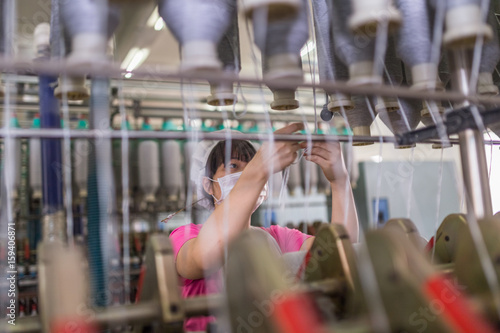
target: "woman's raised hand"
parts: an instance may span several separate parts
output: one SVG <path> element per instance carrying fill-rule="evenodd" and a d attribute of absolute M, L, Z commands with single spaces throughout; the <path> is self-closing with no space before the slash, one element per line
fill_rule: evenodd
<path fill-rule="evenodd" d="M 293 163 L 297 156 L 297 151 L 301 148 L 298 140 L 296 141 L 274 141 L 274 143 L 266 142 L 263 144 L 247 167 L 257 168 L 265 173 L 266 178 L 277 172 L 281 171 L 288 166 Z M 275 131 L 274 134 L 292 134 L 305 128 L 304 127 L 303 123 L 292 123 L 287 126 Z"/>
<path fill-rule="evenodd" d="M 311 150 L 305 152 L 304 157 L 307 160 L 315 163 L 319 165 L 330 183 L 334 183 L 343 182 L 347 180 L 348 175 L 342 155 L 342 150 L 339 142 L 312 142 Z M 308 149 L 308 142 L 302 142 L 299 147 L 301 148 Z"/>

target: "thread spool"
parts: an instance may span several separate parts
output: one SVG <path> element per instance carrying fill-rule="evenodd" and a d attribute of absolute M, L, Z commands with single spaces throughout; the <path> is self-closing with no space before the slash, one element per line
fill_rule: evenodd
<path fill-rule="evenodd" d="M 488 22 L 491 27 L 496 27 L 493 30 L 493 38 L 491 41 L 483 43 L 479 73 L 477 90 L 479 94 L 493 96 L 498 95 L 500 89 L 493 83 L 493 73 L 500 59 L 500 49 L 498 31 L 498 23 L 494 13 L 491 9 L 488 14 Z"/>
<path fill-rule="evenodd" d="M 181 169 L 182 159 L 181 153 L 180 146 L 178 142 L 174 140 L 167 140 L 162 143 L 162 180 L 163 186 L 167 195 L 168 200 L 174 201 L 178 200 L 182 185 L 182 177 L 183 177 Z"/>
<path fill-rule="evenodd" d="M 438 69 L 436 64 L 432 63 L 431 59 L 432 49 L 432 39 L 431 20 L 429 14 L 429 9 L 426 0 L 396 0 L 396 4 L 403 17 L 403 21 L 397 35 L 396 46 L 398 55 L 411 70 L 413 84 L 412 88 L 418 90 L 433 90 L 436 88 L 442 89 L 438 81 Z"/>
<path fill-rule="evenodd" d="M 290 194 L 294 196 L 298 194 L 298 191 L 301 187 L 302 182 L 301 175 L 300 163 L 294 163 L 290 165 L 288 182 L 287 185 Z"/>
<path fill-rule="evenodd" d="M 298 108 L 299 104 L 295 97 L 295 89 L 279 89 L 279 82 L 300 81 L 304 80 L 301 66 L 300 51 L 305 44 L 308 38 L 308 23 L 306 1 L 301 0 L 301 9 L 295 17 L 285 18 L 269 22 L 267 28 L 265 41 L 262 45 L 258 45 L 262 52 L 263 72 L 264 79 L 271 82 L 267 85 L 273 93 L 274 100 L 271 104 L 271 108 L 275 110 L 290 110 Z M 254 23 L 254 32 L 258 28 Z"/>
<path fill-rule="evenodd" d="M 450 79 L 450 72 L 448 64 L 447 57 L 446 56 L 442 56 L 438 66 L 439 79 L 440 79 L 443 89 L 446 89 Z"/>
<path fill-rule="evenodd" d="M 104 65 L 108 63 L 107 50 L 108 40 L 118 25 L 119 21 L 119 7 L 115 4 L 106 4 L 108 2 L 88 0 L 74 0 L 70 1 L 60 1 L 60 9 L 65 29 L 71 39 L 71 52 L 67 58 L 68 64 L 72 66 L 88 66 L 98 64 Z"/>
<path fill-rule="evenodd" d="M 219 43 L 217 51 L 219 59 L 222 63 L 223 69 L 224 72 L 233 73 L 238 73 L 241 69 L 241 62 L 239 40 L 239 33 L 236 7 L 231 15 L 232 19 L 231 24 Z M 211 95 L 207 97 L 207 104 L 214 106 L 225 106 L 232 105 L 237 101 L 237 97 L 233 91 L 233 84 L 229 82 L 225 82 L 223 83 L 210 83 Z"/>
<path fill-rule="evenodd" d="M 330 3 L 324 0 L 314 0 L 312 3 L 314 17 L 316 44 L 319 78 L 322 83 L 335 80 L 346 81 L 350 78 L 347 68 L 334 53 L 334 43 L 332 33 L 332 24 L 330 14 L 332 10 Z M 329 96 L 330 101 L 327 106 L 329 111 L 334 112 L 340 112 L 342 109 L 349 110 L 353 108 L 353 104 L 349 94 L 340 93 L 336 93 L 332 91 L 325 91 Z"/>
<path fill-rule="evenodd" d="M 65 94 L 68 100 L 87 100 L 90 96 L 89 89 L 85 86 L 86 77 L 62 77 L 60 76 L 58 80 L 58 87 L 54 91 L 55 97 L 61 100 Z"/>
<path fill-rule="evenodd" d="M 399 100 L 401 107 L 391 112 L 382 112 L 378 114 L 382 122 L 390 129 L 392 133 L 397 134 L 401 134 L 415 129 L 420 121 L 421 117 L 420 110 L 421 104 L 418 100 L 404 99 Z M 396 146 L 396 148 L 401 149 L 414 147 L 415 145 L 409 146 Z"/>
<path fill-rule="evenodd" d="M 489 125 L 489 129 L 495 133 L 500 139 L 500 123 L 495 123 L 497 124 Z"/>
<path fill-rule="evenodd" d="M 443 37 L 443 43 L 446 48 L 465 47 L 473 47 L 477 39 L 482 37 L 484 42 L 488 41 L 492 38 L 493 34 L 491 27 L 482 21 L 481 8 L 481 0 L 455 0 L 455 1 L 446 1 L 446 9 L 445 24 L 446 28 Z"/>
<path fill-rule="evenodd" d="M 9 186 L 12 194 L 13 199 L 18 199 L 18 191 L 21 181 L 21 171 L 20 173 L 21 165 L 21 140 L 18 138 L 12 138 L 9 140 L 4 140 L 4 157 L 8 150 L 14 161 L 13 166 L 14 166 L 8 178 L 4 179 L 6 186 Z M 18 119 L 14 116 L 10 121 L 10 128 L 20 128 Z M 4 163 L 7 162 L 5 158 Z"/>
<path fill-rule="evenodd" d="M 139 143 L 138 149 L 139 165 L 139 187 L 144 195 L 145 202 L 155 202 L 156 200 L 155 195 L 160 185 L 160 180 L 159 167 L 160 169 L 159 152 L 158 143 L 152 140 L 147 140 Z"/>
<path fill-rule="evenodd" d="M 401 60 L 396 56 L 396 52 L 394 40 L 390 37 L 388 40 L 388 45 L 385 60 L 385 64 L 386 70 L 384 74 L 386 84 L 397 86 L 401 85 L 403 81 L 403 70 Z M 377 103 L 375 106 L 375 110 L 379 113 L 388 112 L 393 112 L 399 110 L 399 104 L 397 98 L 393 97 L 385 97 L 381 98 L 378 98 Z"/>
<path fill-rule="evenodd" d="M 352 0 L 352 5 L 353 9 L 352 14 L 349 19 L 349 26 L 351 30 L 359 33 L 363 33 L 376 31 L 379 24 L 384 22 L 388 25 L 389 31 L 393 31 L 399 27 L 402 19 L 400 13 L 394 6 L 392 0 Z"/>
<path fill-rule="evenodd" d="M 318 189 L 318 170 L 315 163 L 308 161 L 303 158 L 300 162 L 301 173 L 302 177 L 302 183 L 301 181 L 303 192 L 305 195 L 317 193 Z M 309 174 L 309 192 L 306 192 L 307 188 L 306 187 L 306 181 L 308 172 Z"/>
<path fill-rule="evenodd" d="M 382 83 L 382 78 L 374 73 L 374 62 L 373 64 L 375 46 L 375 42 L 373 36 L 365 36 L 362 43 L 355 39 L 347 24 L 347 20 L 351 13 L 351 4 L 349 0 L 334 0 L 333 4 L 332 19 L 332 24 L 334 43 L 334 50 L 339 59 L 348 67 L 349 73 L 349 79 L 348 83 L 354 85 L 377 84 Z"/>
<path fill-rule="evenodd" d="M 426 126 L 432 126 L 435 124 L 432 117 L 430 110 L 426 107 L 425 108 L 421 110 L 421 122 Z M 441 117 L 444 113 L 444 108 L 438 104 L 438 112 Z"/>
<path fill-rule="evenodd" d="M 41 158 L 41 144 L 40 139 L 29 139 L 29 149 L 30 153 L 29 158 L 30 167 L 29 171 L 30 181 L 30 185 L 32 192 L 32 198 L 39 200 L 42 196 L 42 181 Z"/>
<path fill-rule="evenodd" d="M 366 98 L 362 96 L 353 96 L 354 107 L 351 111 L 346 111 L 346 115 L 350 126 L 354 135 L 359 136 L 371 136 L 370 127 L 374 119 L 372 117 L 369 109 L 367 103 Z M 372 145 L 374 142 L 354 142 L 352 146 L 359 146 Z"/>
<path fill-rule="evenodd" d="M 87 191 L 88 175 L 88 155 L 90 151 L 90 146 L 88 140 L 82 139 L 78 139 L 74 141 L 74 164 L 75 162 L 74 174 L 75 182 L 78 189 L 80 198 L 86 198 L 88 193 Z"/>
<path fill-rule="evenodd" d="M 426 126 L 431 126 L 435 125 L 435 124 L 430 111 L 428 107 L 425 107 L 425 108 L 421 110 L 421 122 Z M 454 146 L 451 144 L 444 145 L 442 144 L 437 144 L 437 143 L 432 145 L 433 150 L 434 149 L 438 149 L 447 148 Z M 437 104 L 437 110 L 438 116 L 443 117 L 443 116 L 445 112 L 445 108 L 440 105 L 442 104 Z"/>
<path fill-rule="evenodd" d="M 205 70 L 221 70 L 221 65 L 217 52 L 217 46 L 224 34 L 230 26 L 232 14 L 236 9 L 236 4 L 235 0 L 215 0 L 211 1 L 197 0 L 182 1 L 170 0 L 161 0 L 158 5 L 159 14 L 163 19 L 170 30 L 181 45 L 181 65 L 180 69 L 187 72 Z"/>
<path fill-rule="evenodd" d="M 5 51 L 4 48 L 5 44 L 5 40 L 4 23 L 0 24 L 0 54 L 2 54 L 3 55 Z M 5 4 L 2 0 L 2 2 L 0 2 L 0 17 L 4 18 L 4 8 Z M 4 87 L 2 83 L 1 85 L 1 74 L 0 76 L 0 97 L 3 97 L 4 95 Z"/>
<path fill-rule="evenodd" d="M 272 196 L 275 197 L 279 197 L 281 191 L 282 181 L 282 173 L 280 172 L 276 173 L 274 173 L 269 180 L 270 186 L 272 182 Z"/>
<path fill-rule="evenodd" d="M 330 183 L 324 174 L 321 168 L 318 164 L 316 167 L 317 168 L 318 180 L 318 192 L 321 193 L 329 195 L 331 191 L 331 187 Z"/>
<path fill-rule="evenodd" d="M 194 153 L 197 146 L 197 142 L 193 141 L 188 141 L 184 143 L 183 147 L 184 157 L 185 183 L 184 183 L 186 187 L 186 195 L 189 194 L 189 190 L 191 187 L 191 195 L 194 196 L 196 195 L 196 186 L 192 180 L 190 178 L 191 170 L 192 166 L 191 159 Z M 197 198 L 200 199 L 202 198 Z"/>
<path fill-rule="evenodd" d="M 242 0 L 242 8 L 243 12 L 247 18 L 252 18 L 255 12 L 260 11 L 267 11 L 267 20 L 272 21 L 277 20 L 293 16 L 299 11 L 302 5 L 300 0 Z"/>
<path fill-rule="evenodd" d="M 29 175 L 30 187 L 32 191 L 32 198 L 38 200 L 42 197 L 42 171 L 41 167 L 42 163 L 41 152 L 41 142 L 39 138 L 30 138 L 29 141 Z M 40 120 L 38 114 L 34 119 L 32 128 L 40 128 Z"/>

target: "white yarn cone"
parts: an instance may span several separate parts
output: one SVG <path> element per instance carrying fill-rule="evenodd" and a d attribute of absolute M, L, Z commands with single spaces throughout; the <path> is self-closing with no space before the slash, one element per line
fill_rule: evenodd
<path fill-rule="evenodd" d="M 303 74 L 301 66 L 300 51 L 305 44 L 308 38 L 307 2 L 303 0 L 301 9 L 295 17 L 280 19 L 268 23 L 266 35 L 266 39 L 263 45 L 258 45 L 263 52 L 262 56 L 263 68 L 263 76 L 265 80 L 281 82 L 285 82 L 288 80 L 303 80 Z M 290 110 L 298 108 L 299 104 L 295 97 L 295 89 L 280 89 L 274 86 L 271 82 L 268 86 L 273 91 L 274 99 L 270 107 L 275 110 Z M 254 24 L 254 32 L 256 27 Z"/>
<path fill-rule="evenodd" d="M 87 191 L 88 175 L 88 156 L 90 152 L 90 143 L 86 140 L 82 139 L 78 139 L 74 141 L 74 177 L 76 185 L 79 191 L 80 198 L 86 198 L 88 193 Z M 117 181 L 121 186 L 121 178 Z"/>
<path fill-rule="evenodd" d="M 106 1 L 84 0 L 59 0 L 61 14 L 65 29 L 72 41 L 71 48 L 71 53 L 68 57 L 68 63 L 74 66 L 108 63 L 108 59 L 106 54 L 107 50 L 108 40 L 118 25 L 119 21 L 119 7 L 115 4 L 108 5 Z"/>
<path fill-rule="evenodd" d="M 229 27 L 231 23 L 231 15 L 235 10 L 236 4 L 235 0 L 213 0 L 209 1 L 201 0 L 161 0 L 159 2 L 158 9 L 161 16 L 170 30 L 181 45 L 181 70 L 186 71 L 213 70 L 221 70 L 221 65 L 217 53 L 217 46 L 222 37 Z"/>
<path fill-rule="evenodd" d="M 139 187 L 144 195 L 145 201 L 148 202 L 155 202 L 156 200 L 155 195 L 160 186 L 160 164 L 158 143 L 152 140 L 149 140 L 140 142 L 138 147 L 139 169 Z"/>
<path fill-rule="evenodd" d="M 30 187 L 32 191 L 32 199 L 40 199 L 42 196 L 42 172 L 41 168 L 42 164 L 41 155 L 41 142 L 39 138 L 34 138 L 29 140 L 29 177 Z"/>
<path fill-rule="evenodd" d="M 438 82 L 438 69 L 436 64 L 432 63 L 431 59 L 432 47 L 432 25 L 428 6 L 426 0 L 395 0 L 396 4 L 403 17 L 402 24 L 397 35 L 396 44 L 397 54 L 410 69 L 411 71 L 413 83 L 412 88 L 419 90 L 433 90 L 441 87 Z"/>
<path fill-rule="evenodd" d="M 394 6 L 392 0 L 352 0 L 353 11 L 349 19 L 349 26 L 352 31 L 359 31 L 364 34 L 368 31 L 376 31 L 378 25 L 383 22 L 387 22 L 390 31 L 396 29 L 401 23 L 401 15 Z"/>
<path fill-rule="evenodd" d="M 236 8 L 232 14 L 232 22 L 229 28 L 218 45 L 218 56 L 223 66 L 223 71 L 229 73 L 238 73 L 241 69 L 241 63 L 239 39 L 239 34 L 237 13 Z M 207 104 L 214 106 L 223 106 L 232 105 L 236 102 L 237 98 L 233 91 L 233 84 L 229 82 L 225 82 L 223 83 L 210 83 L 211 95 L 207 97 Z"/>
<path fill-rule="evenodd" d="M 350 78 L 349 83 L 354 85 L 369 84 L 378 84 L 382 82 L 382 78 L 378 75 L 374 75 L 374 64 L 373 64 L 375 45 L 375 40 L 370 36 L 365 36 L 362 43 L 352 34 L 347 24 L 347 20 L 351 13 L 351 4 L 349 0 L 334 0 L 332 18 L 335 53 L 339 58 L 349 69 L 349 74 Z"/>
<path fill-rule="evenodd" d="M 491 27 L 482 21 L 481 6 L 481 0 L 448 0 L 446 3 L 446 9 L 445 24 L 446 28 L 443 37 L 443 42 L 444 46 L 449 48 L 465 46 L 468 47 L 473 47 L 478 37 L 484 38 L 484 41 L 489 41 L 492 37 L 492 31 Z"/>
<path fill-rule="evenodd" d="M 480 72 L 479 74 L 477 90 L 480 95 L 489 95 L 491 96 L 498 95 L 500 89 L 493 83 L 493 73 L 500 59 L 500 49 L 498 31 L 499 24 L 498 23 L 494 12 L 490 10 L 488 17 L 488 22 L 493 29 L 493 40 L 484 43 L 481 55 Z"/>
<path fill-rule="evenodd" d="M 314 18 L 316 43 L 316 47 L 318 60 L 318 70 L 321 83 L 335 80 L 346 81 L 350 78 L 347 68 L 334 53 L 334 45 L 332 33 L 332 24 L 330 15 L 332 8 L 330 3 L 325 0 L 314 0 L 312 3 Z M 332 91 L 327 91 L 330 101 L 327 108 L 332 112 L 340 112 L 342 108 L 346 110 L 353 109 L 353 104 L 350 95 L 342 93 L 336 93 Z"/>
<path fill-rule="evenodd" d="M 174 140 L 167 140 L 162 143 L 162 183 L 169 200 L 178 200 L 182 185 L 182 177 L 183 177 L 181 168 L 182 162 L 182 158 L 180 146 L 178 142 Z"/>

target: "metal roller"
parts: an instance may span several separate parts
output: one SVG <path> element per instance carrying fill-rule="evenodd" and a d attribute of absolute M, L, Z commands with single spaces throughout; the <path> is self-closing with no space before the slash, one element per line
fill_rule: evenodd
<path fill-rule="evenodd" d="M 397 232 L 401 232 L 418 250 L 422 250 L 426 244 L 426 242 L 424 238 L 420 236 L 417 228 L 413 222 L 409 219 L 405 218 L 399 218 L 395 219 L 390 219 L 385 223 L 384 228 L 385 229 L 393 230 Z"/>
<path fill-rule="evenodd" d="M 150 140 L 140 142 L 138 146 L 139 168 L 139 187 L 144 195 L 145 202 L 155 202 L 156 198 L 155 196 L 160 186 L 160 163 L 158 142 L 151 140 Z"/>
<path fill-rule="evenodd" d="M 303 281 L 307 283 L 313 283 L 323 281 L 335 281 L 338 286 L 337 292 L 333 293 L 331 296 L 335 306 L 335 315 L 341 318 L 353 314 L 353 296 L 356 291 L 358 275 L 355 252 L 345 227 L 339 224 L 326 224 L 316 233 L 316 237 L 310 250 L 306 260 Z"/>
<path fill-rule="evenodd" d="M 463 214 L 450 214 L 442 222 L 436 233 L 436 239 L 434 240 L 433 259 L 435 263 L 442 264 L 450 264 L 455 262 L 456 256 L 456 250 L 459 245 L 458 240 L 458 236 L 461 231 L 461 229 L 467 226 L 466 216 Z"/>
<path fill-rule="evenodd" d="M 174 140 L 167 140 L 162 143 L 162 183 L 167 195 L 168 199 L 173 201 L 178 200 L 182 187 L 182 178 L 183 176 L 181 168 L 182 162 L 182 158 L 180 144 Z"/>

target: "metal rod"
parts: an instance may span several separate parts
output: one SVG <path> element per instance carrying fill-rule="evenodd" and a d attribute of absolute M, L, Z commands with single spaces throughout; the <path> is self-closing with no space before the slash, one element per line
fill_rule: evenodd
<path fill-rule="evenodd" d="M 30 333 L 41 332 L 42 326 L 40 320 L 40 316 L 35 316 L 31 317 L 26 317 L 16 318 L 16 322 L 15 325 L 9 325 L 5 319 L 0 322 L 0 332 L 11 333 Z"/>
<path fill-rule="evenodd" d="M 160 305 L 156 302 L 149 303 L 141 303 L 130 305 L 126 305 L 115 307 L 110 307 L 92 310 L 92 312 L 95 316 L 95 320 L 94 322 L 100 326 L 112 326 L 118 324 L 132 323 L 145 322 L 149 322 L 159 318 L 160 314 L 159 311 Z"/>
<path fill-rule="evenodd" d="M 391 136 L 374 137 L 370 136 L 358 136 L 336 135 L 311 135 L 310 140 L 314 141 L 363 142 L 371 142 L 378 143 L 382 140 L 385 143 L 397 143 L 396 138 Z M 186 132 L 148 131 L 129 131 L 128 135 L 130 139 L 189 140 L 192 138 L 192 132 Z M 63 138 L 64 134 L 63 130 L 51 129 L 10 129 L 9 136 L 15 138 L 29 138 L 33 137 L 44 138 Z M 69 134 L 70 138 L 102 138 L 121 139 L 121 131 L 77 130 L 71 130 Z M 242 134 L 231 133 L 232 139 L 238 139 L 262 141 L 268 141 L 270 137 L 266 134 L 259 134 L 251 133 L 247 134 L 241 133 Z M 292 135 L 274 134 L 274 140 L 281 141 L 303 141 L 308 140 L 306 135 Z M 201 132 L 197 134 L 198 139 L 217 140 L 225 140 L 227 136 L 223 133 L 209 133 Z M 428 144 L 440 143 L 440 140 L 424 140 L 417 143 Z M 483 143 L 489 145 L 500 145 L 500 140 L 489 140 Z M 6 137 L 6 131 L 0 128 L 0 138 Z M 450 139 L 450 143 L 459 144 L 459 139 Z"/>
<path fill-rule="evenodd" d="M 183 299 L 183 304 L 186 315 L 186 317 L 190 317 L 203 316 L 213 315 L 215 311 L 216 311 L 224 307 L 224 297 L 221 295 L 214 294 L 210 295 L 187 298 Z"/>
<path fill-rule="evenodd" d="M 461 159 L 463 175 L 467 196 L 467 210 L 469 214 L 473 214 L 478 219 L 491 216 L 493 211 L 492 206 L 488 175 L 488 171 L 484 146 L 484 141 L 481 130 L 468 129 L 459 133 L 459 138 Z M 472 50 L 464 49 L 455 49 L 449 53 L 449 64 L 450 64 L 453 88 L 465 95 L 470 95 L 469 81 L 471 73 L 472 61 Z M 466 101 L 464 103 L 454 106 L 461 107 L 468 106 L 472 102 Z"/>
<path fill-rule="evenodd" d="M 276 87 L 293 89 L 297 87 L 318 88 L 330 91 L 362 95 L 367 95 L 425 100 L 437 100 L 455 102 L 461 102 L 468 100 L 476 104 L 500 104 L 500 97 L 482 96 L 466 96 L 459 92 L 420 91 L 412 90 L 407 87 L 399 87 L 382 85 L 362 86 L 354 86 L 342 81 L 313 83 L 302 82 L 301 80 L 294 80 L 272 81 L 241 77 L 231 73 L 212 73 L 208 72 L 198 73 L 191 73 L 172 71 L 145 66 L 144 69 L 138 69 L 133 72 L 134 78 L 150 81 L 179 80 L 206 80 L 214 83 L 225 82 L 238 82 L 243 84 L 262 85 L 271 84 Z M 3 57 L 0 61 L 0 68 L 2 72 L 54 75 L 63 74 L 76 75 L 104 76 L 116 79 L 122 79 L 127 72 L 112 64 L 101 66 L 96 65 L 72 67 L 63 62 L 39 62 L 30 64 Z"/>

